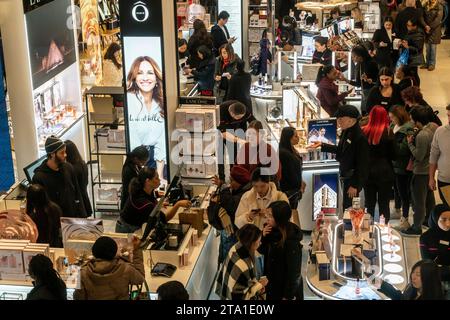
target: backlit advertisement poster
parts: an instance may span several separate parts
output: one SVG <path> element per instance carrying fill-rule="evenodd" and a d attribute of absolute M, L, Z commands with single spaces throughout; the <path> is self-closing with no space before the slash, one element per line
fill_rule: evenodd
<path fill-rule="evenodd" d="M 337 134 L 337 126 L 336 119 L 332 118 L 328 119 L 308 120 L 308 144 L 312 144 L 316 142 L 320 142 L 330 144 L 336 144 Z"/>
<path fill-rule="evenodd" d="M 128 149 L 132 150 L 139 146 L 145 146 L 149 151 L 149 159 L 147 166 L 157 169 L 160 178 L 164 184 L 168 177 L 167 168 L 168 159 L 166 103 L 164 90 L 165 86 L 163 51 L 162 18 L 161 0 L 131 1 L 123 0 L 119 2 L 121 15 L 120 23 L 122 36 L 124 75 L 126 86 L 126 105 L 125 109 L 128 141 Z"/>
<path fill-rule="evenodd" d="M 321 211 L 325 213 L 336 213 L 338 204 L 338 173 L 321 173 L 319 174 L 313 174 L 313 220 L 316 220 Z"/>

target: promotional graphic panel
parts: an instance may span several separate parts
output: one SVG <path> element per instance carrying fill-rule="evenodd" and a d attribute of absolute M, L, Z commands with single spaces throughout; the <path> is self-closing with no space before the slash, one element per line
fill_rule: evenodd
<path fill-rule="evenodd" d="M 330 144 L 336 144 L 337 126 L 336 119 L 330 118 L 331 119 L 326 119 L 310 120 L 308 123 L 308 145 L 316 142 L 320 142 Z"/>
<path fill-rule="evenodd" d="M 325 213 L 336 213 L 337 208 L 338 204 L 338 184 L 339 180 L 338 173 L 322 173 L 318 174 L 313 174 L 313 219 L 314 221 L 322 210 Z"/>

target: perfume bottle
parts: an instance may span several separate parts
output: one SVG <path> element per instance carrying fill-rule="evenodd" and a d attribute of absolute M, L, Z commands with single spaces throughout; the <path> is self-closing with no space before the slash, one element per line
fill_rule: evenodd
<path fill-rule="evenodd" d="M 385 226 L 385 219 L 384 215 L 380 215 L 379 224 L 382 228 L 383 227 Z"/>
<path fill-rule="evenodd" d="M 356 295 L 360 295 L 361 291 L 360 292 L 360 287 L 359 278 L 357 278 L 356 288 L 355 289 L 355 293 Z"/>

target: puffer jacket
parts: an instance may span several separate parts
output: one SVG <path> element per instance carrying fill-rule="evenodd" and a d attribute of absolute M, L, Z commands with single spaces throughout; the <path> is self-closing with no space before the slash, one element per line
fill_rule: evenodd
<path fill-rule="evenodd" d="M 129 300 L 129 285 L 138 285 L 143 283 L 145 279 L 142 250 L 134 250 L 133 255 L 133 262 L 131 263 L 121 258 L 116 258 L 111 261 L 96 259 L 90 261 L 81 268 L 81 288 L 74 291 L 74 300 Z"/>

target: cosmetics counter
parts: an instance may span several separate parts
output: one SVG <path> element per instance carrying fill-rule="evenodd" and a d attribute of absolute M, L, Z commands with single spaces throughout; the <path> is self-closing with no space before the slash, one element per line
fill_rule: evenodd
<path fill-rule="evenodd" d="M 336 215 L 320 214 L 313 232 L 305 279 L 308 286 L 315 295 L 327 300 L 380 300 L 388 298 L 373 287 L 374 278 L 381 278 L 400 290 L 404 290 L 408 281 L 408 277 L 405 260 L 406 254 L 401 235 L 390 227 L 379 223 L 372 224 L 370 215 L 366 214 L 362 209 L 356 210 L 351 208 L 345 211 L 343 219 L 339 221 Z"/>
<path fill-rule="evenodd" d="M 205 191 L 198 196 L 199 201 L 196 206 L 188 211 L 181 209 L 167 226 L 167 232 L 175 236 L 168 237 L 168 241 L 159 249 L 144 250 L 144 263 L 146 280 L 152 298 L 156 298 L 156 290 L 162 284 L 168 281 L 175 280 L 179 281 L 186 287 L 191 299 L 206 300 L 212 288 L 217 267 L 219 238 L 215 236 L 215 232 L 212 227 L 203 222 L 207 221 L 206 210 L 213 187 L 194 187 L 194 192 Z M 76 287 L 79 268 L 72 264 L 88 257 L 94 241 L 84 240 L 78 240 L 71 238 L 65 242 L 65 248 L 47 248 L 45 252 L 54 262 L 55 268 L 59 271 L 67 286 L 68 298 L 72 299 L 73 292 Z M 22 274 L 13 274 L 5 273 L 4 264 L 0 264 L 0 300 L 19 300 L 26 299 L 26 295 L 32 288 L 31 278 L 22 271 Z M 129 244 L 128 235 L 101 232 L 98 236 L 107 235 L 120 242 L 119 247 L 122 253 L 128 250 L 127 243 Z M 79 222 L 70 218 L 62 222 L 64 230 L 64 223 L 69 222 L 73 233 L 75 224 L 80 223 L 91 225 L 92 230 L 99 227 L 102 223 L 100 219 L 83 219 Z M 170 277 L 162 275 L 169 271 L 174 271 L 168 268 L 157 270 L 159 267 L 170 265 L 177 267 L 175 271 Z M 21 256 L 15 259 L 14 264 L 18 268 L 25 254 L 26 248 Z M 9 210 L 19 209 L 19 203 L 9 203 Z M 6 268 L 12 267 L 13 263 L 9 259 Z M 5 245 L 0 243 L 0 252 L 3 258 L 1 247 Z M 40 245 L 29 243 L 33 248 Z M 2 200 L 2 211 L 6 205 Z M 182 236 L 176 232 L 182 229 Z M 161 275 L 151 275 L 157 271 Z M 22 268 L 25 268 L 25 263 L 22 263 Z M 9 254 L 4 257 L 9 258 Z"/>

